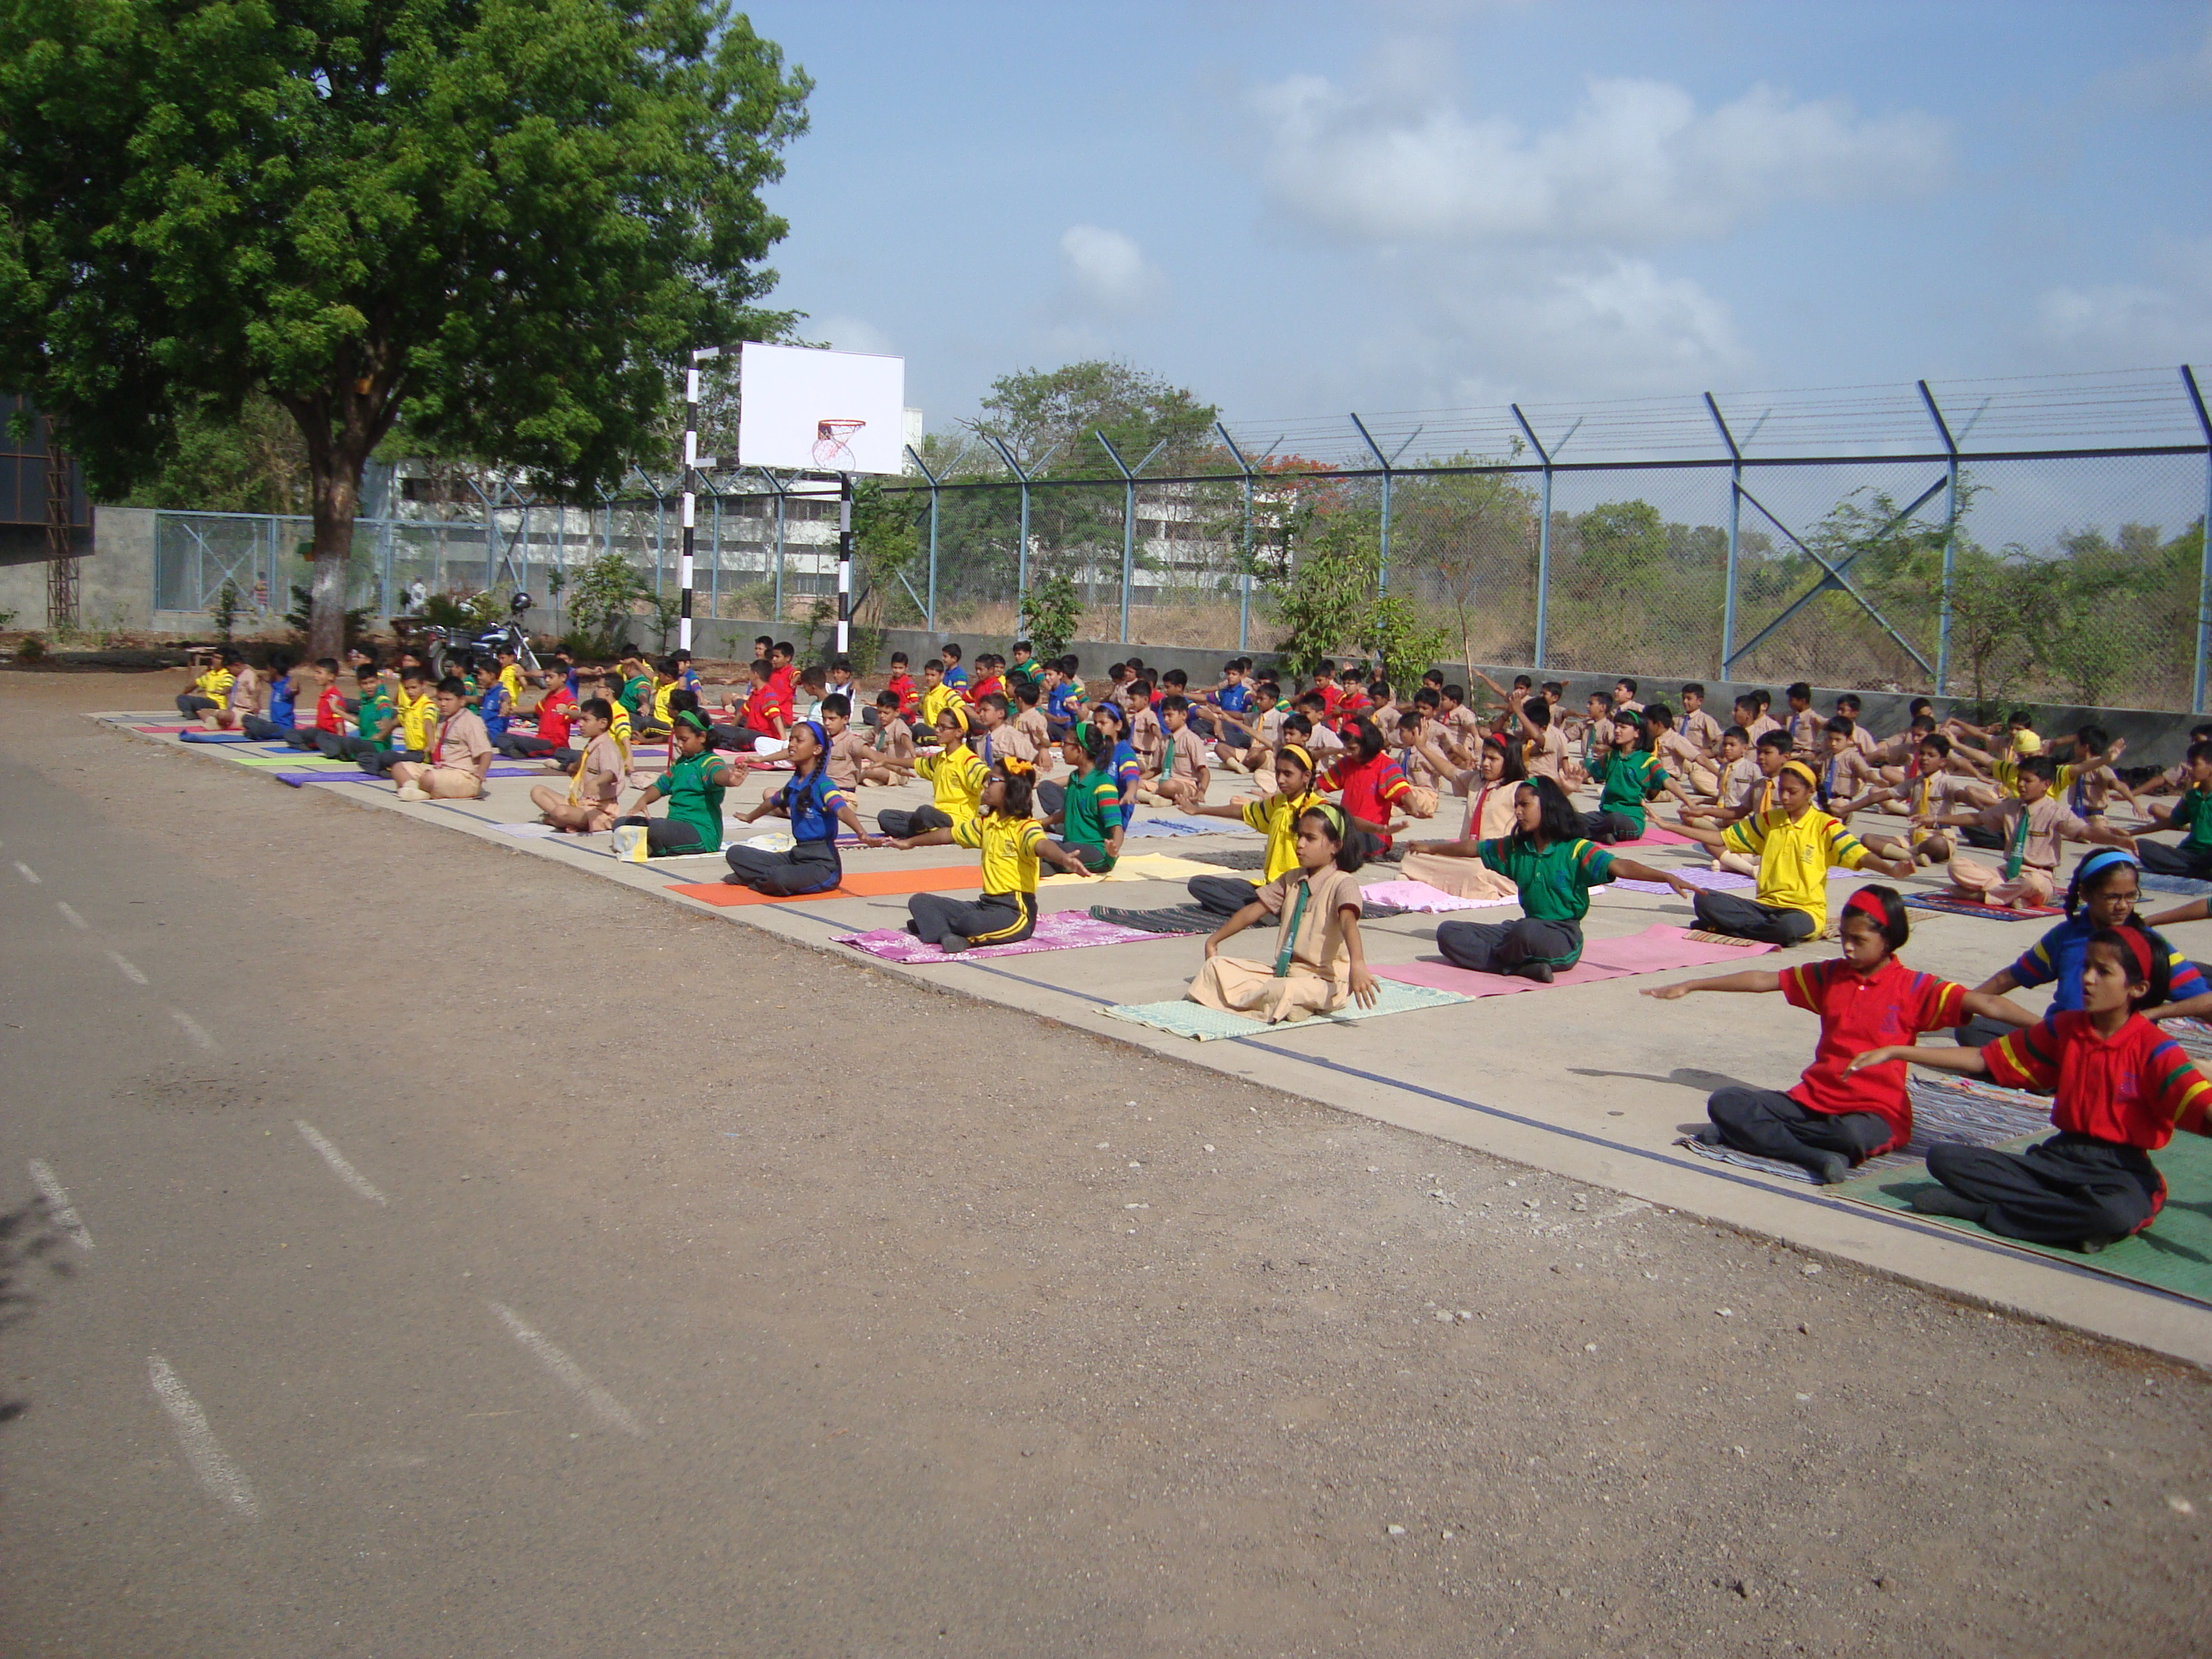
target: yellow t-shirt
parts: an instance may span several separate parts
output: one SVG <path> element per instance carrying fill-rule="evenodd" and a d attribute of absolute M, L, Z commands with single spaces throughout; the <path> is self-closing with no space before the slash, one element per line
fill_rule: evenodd
<path fill-rule="evenodd" d="M 1729 849 L 1757 857 L 1759 866 L 1755 896 L 1758 903 L 1799 909 L 1812 917 L 1817 929 L 1825 929 L 1827 917 L 1827 871 L 1833 866 L 1858 869 L 1869 855 L 1867 849 L 1837 818 L 1809 806 L 1794 823 L 1779 809 L 1736 822 L 1723 836 Z"/>
<path fill-rule="evenodd" d="M 521 673 L 517 665 L 508 664 L 501 667 L 497 678 L 507 694 L 508 714 L 513 715 L 520 713 L 524 686 Z"/>
<path fill-rule="evenodd" d="M 1038 886 L 1040 866 L 1037 850 L 1046 837 L 1041 823 L 1034 818 L 1010 818 L 995 812 L 957 821 L 952 833 L 956 844 L 977 849 L 981 853 L 982 890 L 987 894 L 1036 894 Z"/>
<path fill-rule="evenodd" d="M 235 680 L 235 675 L 227 668 L 218 666 L 209 670 L 201 675 L 196 682 L 197 693 L 222 703 L 227 702 L 227 696 Z"/>
<path fill-rule="evenodd" d="M 408 750 L 428 751 L 431 734 L 439 719 L 434 696 L 426 692 L 411 701 L 403 692 L 396 698 L 394 706 L 397 715 L 397 724 L 402 738 L 400 747 Z"/>
<path fill-rule="evenodd" d="M 1321 803 L 1321 797 L 1308 791 L 1295 797 L 1275 793 L 1247 803 L 1243 809 L 1243 820 L 1249 826 L 1267 836 L 1262 886 L 1299 867 L 1296 841 L 1297 818 L 1307 809 Z"/>
<path fill-rule="evenodd" d="M 2019 767 L 2021 759 L 2035 751 L 2022 751 L 2019 757 L 1996 758 L 1991 768 L 1992 776 L 2004 793 L 2016 797 L 2019 793 Z M 2051 791 L 2053 794 L 2063 794 L 2085 769 L 2073 762 L 2057 765 Z"/>
<path fill-rule="evenodd" d="M 657 688 L 653 695 L 653 720 L 656 725 L 668 726 L 672 725 L 670 704 L 673 693 L 679 689 L 678 682 L 672 681 Z"/>
<path fill-rule="evenodd" d="M 924 693 L 920 704 L 921 719 L 925 729 L 933 729 L 943 708 L 960 702 L 957 688 L 941 683 Z"/>
<path fill-rule="evenodd" d="M 976 817 L 980 811 L 980 797 L 989 770 L 978 755 L 963 744 L 948 750 L 921 757 L 916 763 L 917 774 L 930 780 L 933 792 L 933 805 L 960 824 Z"/>

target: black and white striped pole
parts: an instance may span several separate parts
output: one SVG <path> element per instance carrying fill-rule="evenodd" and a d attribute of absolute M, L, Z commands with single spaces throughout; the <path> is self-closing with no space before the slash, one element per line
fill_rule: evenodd
<path fill-rule="evenodd" d="M 694 349 L 686 378 L 685 425 L 683 440 L 683 476 L 680 496 L 682 542 L 679 566 L 680 606 L 678 627 L 678 647 L 689 652 L 693 643 L 693 612 L 695 578 L 696 473 L 714 467 L 714 459 L 697 454 L 697 425 L 701 380 L 699 365 L 720 356 L 720 348 Z"/>
<path fill-rule="evenodd" d="M 854 544 L 853 527 L 854 487 L 852 474 L 841 471 L 837 588 L 836 653 L 841 658 L 850 654 L 851 575 Z"/>

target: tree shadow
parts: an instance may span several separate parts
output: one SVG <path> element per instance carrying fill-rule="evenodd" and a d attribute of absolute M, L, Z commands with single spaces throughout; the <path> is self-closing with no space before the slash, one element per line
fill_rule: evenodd
<path fill-rule="evenodd" d="M 38 1298 L 24 1282 L 40 1267 L 52 1277 L 67 1277 L 76 1267 L 64 1248 L 66 1236 L 52 1222 L 45 1198 L 40 1197 L 0 1214 L 0 1334 L 29 1320 Z M 28 1409 L 28 1401 L 0 1395 L 0 1425 L 15 1420 Z"/>

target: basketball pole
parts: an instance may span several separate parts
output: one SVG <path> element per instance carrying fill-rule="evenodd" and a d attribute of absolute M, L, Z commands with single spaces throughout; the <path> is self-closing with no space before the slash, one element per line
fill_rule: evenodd
<path fill-rule="evenodd" d="M 854 485 L 852 473 L 841 471 L 838 476 L 840 486 L 840 530 L 838 547 L 837 591 L 836 654 L 842 658 L 850 654 L 851 574 L 854 544 L 853 527 Z"/>
<path fill-rule="evenodd" d="M 695 349 L 686 376 L 685 422 L 683 441 L 683 470 L 681 495 L 681 549 L 679 562 L 680 610 L 678 625 L 678 648 L 689 652 L 693 643 L 696 498 L 693 486 L 696 472 L 703 466 L 712 468 L 714 460 L 697 455 L 697 428 L 701 381 L 699 365 L 720 356 L 720 348 Z"/>

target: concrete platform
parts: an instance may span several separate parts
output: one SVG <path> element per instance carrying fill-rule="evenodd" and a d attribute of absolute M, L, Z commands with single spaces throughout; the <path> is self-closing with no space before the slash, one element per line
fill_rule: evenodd
<path fill-rule="evenodd" d="M 529 778 L 495 778 L 477 803 L 401 803 L 387 784 L 337 781 L 304 784 L 366 809 L 397 811 L 811 948 L 851 965 L 901 975 L 1540 1168 L 1577 1182 L 1832 1255 L 1965 1298 L 2212 1367 L 2212 1309 L 2068 1264 L 1826 1196 L 1816 1187 L 1706 1161 L 1672 1144 L 1703 1120 L 1705 1095 L 1729 1082 L 1785 1088 L 1809 1060 L 1816 1023 L 1775 998 L 1706 998 L 1663 1004 L 1638 995 L 1647 987 L 1721 970 L 1701 968 L 1498 997 L 1348 1025 L 1295 1026 L 1203 1045 L 1101 1016 L 1105 1006 L 1180 997 L 1201 957 L 1195 936 L 914 968 L 892 964 L 830 942 L 835 935 L 901 925 L 904 897 L 802 900 L 717 908 L 672 890 L 721 876 L 719 857 L 630 863 L 614 857 L 608 836 L 516 836 L 503 828 L 532 821 Z M 1908 961 L 1972 985 L 2008 963 L 2038 937 L 2042 925 L 1915 911 Z M 1593 939 L 1634 933 L 1656 921 L 1686 924 L 1689 908 L 1678 898 L 1613 890 L 1596 896 L 1586 927 Z M 1046 884 L 1043 908 L 1143 908 L 1184 902 L 1179 882 Z M 1432 952 L 1436 917 L 1407 915 L 1362 925 L 1372 963 L 1404 963 Z M 1260 846 L 1259 836 L 1224 823 L 1223 834 L 1134 840 L 1127 849 L 1204 861 L 1209 850 Z M 94 716 L 144 741 L 168 744 L 252 777 L 218 745 L 185 744 L 135 726 L 175 724 L 174 713 L 116 711 Z M 849 872 L 973 861 L 962 848 L 852 851 Z M 926 801 L 926 789 L 866 789 L 863 815 Z M 2212 957 L 2212 922 L 2173 930 L 2182 949 Z M 1774 967 L 1818 957 L 1834 947 L 1820 943 L 1756 959 Z M 1463 808 L 1449 800 L 1422 839 L 1456 834 Z M 1637 849 L 1647 862 L 1680 865 L 1694 848 Z M 1248 779 L 1217 776 L 1210 799 L 1249 792 Z M 750 807 L 764 786 L 749 781 L 731 805 Z M 1468 914 L 1487 921 L 1518 915 L 1510 907 Z"/>

